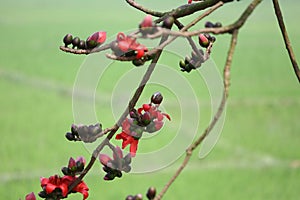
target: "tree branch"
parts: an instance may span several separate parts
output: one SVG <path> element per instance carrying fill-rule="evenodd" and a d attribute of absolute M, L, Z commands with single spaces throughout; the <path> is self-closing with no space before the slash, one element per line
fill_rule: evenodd
<path fill-rule="evenodd" d="M 233 31 L 230 47 L 228 53 L 227 59 L 225 64 L 223 78 L 224 76 L 224 92 L 222 100 L 219 106 L 218 110 L 210 124 L 208 126 L 198 139 L 187 148 L 185 158 L 180 166 L 175 173 L 167 183 L 162 190 L 157 196 L 154 200 L 160 200 L 164 195 L 172 184 L 180 174 L 187 165 L 195 148 L 197 148 L 201 143 L 208 135 L 215 125 L 221 116 L 225 107 L 228 96 L 229 89 L 230 83 L 230 72 L 233 54 L 236 46 L 238 33 L 237 29 Z"/>
<path fill-rule="evenodd" d="M 300 82 L 300 70 L 298 66 L 294 52 L 289 39 L 288 34 L 286 30 L 282 14 L 278 0 L 273 0 L 273 3 L 275 12 L 278 22 L 279 25 L 281 30 L 282 36 L 284 40 L 286 48 L 288 52 L 291 62 L 292 63 L 295 74 L 299 82 Z"/>
<path fill-rule="evenodd" d="M 127 3 L 131 6 L 147 14 L 149 14 L 153 16 L 160 17 L 161 17 L 166 13 L 151 10 L 144 7 L 137 3 L 133 0 L 126 0 Z"/>

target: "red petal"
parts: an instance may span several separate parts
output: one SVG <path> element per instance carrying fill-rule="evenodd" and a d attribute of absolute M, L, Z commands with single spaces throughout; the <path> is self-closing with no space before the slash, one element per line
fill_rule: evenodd
<path fill-rule="evenodd" d="M 141 114 L 144 109 L 142 108 L 138 108 L 138 113 Z"/>
<path fill-rule="evenodd" d="M 123 52 L 124 52 L 124 53 L 129 51 L 130 50 L 129 47 L 130 49 L 130 44 L 126 41 L 119 41 L 118 44 L 119 49 Z"/>
<path fill-rule="evenodd" d="M 138 145 L 138 140 L 133 139 L 135 140 L 133 141 L 132 142 L 130 146 L 130 152 L 132 157 L 135 157 Z"/>
<path fill-rule="evenodd" d="M 105 42 L 106 38 L 106 32 L 102 31 L 99 31 L 98 34 L 98 38 L 97 42 L 101 44 Z"/>
<path fill-rule="evenodd" d="M 25 198 L 25 200 L 36 200 L 36 198 L 33 192 L 32 192 L 28 194 L 27 194 Z"/>
<path fill-rule="evenodd" d="M 68 193 L 68 184 L 62 184 L 58 187 L 62 190 L 62 193 L 63 197 L 66 197 Z"/>
<path fill-rule="evenodd" d="M 41 187 L 43 187 L 49 183 L 49 179 L 47 178 L 41 177 L 40 180 L 41 183 Z"/>
<path fill-rule="evenodd" d="M 52 183 L 48 183 L 46 186 L 46 193 L 48 194 L 53 193 L 51 192 L 57 188 L 57 185 L 53 185 Z"/>
<path fill-rule="evenodd" d="M 138 51 L 137 49 L 137 53 L 136 58 L 138 59 L 143 57 L 144 55 L 144 50 L 139 49 Z"/>
<path fill-rule="evenodd" d="M 149 104 L 143 104 L 143 110 L 145 111 L 149 111 L 151 107 L 151 105 Z"/>

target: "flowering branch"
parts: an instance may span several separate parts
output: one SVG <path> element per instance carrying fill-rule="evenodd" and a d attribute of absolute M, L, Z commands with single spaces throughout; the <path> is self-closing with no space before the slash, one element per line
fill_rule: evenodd
<path fill-rule="evenodd" d="M 287 50 L 296 76 L 299 82 L 300 82 L 300 70 L 298 65 L 296 59 L 294 52 L 289 39 L 288 34 L 286 30 L 282 14 L 278 0 L 273 0 L 273 3 L 275 12 L 282 34 L 285 44 Z"/>

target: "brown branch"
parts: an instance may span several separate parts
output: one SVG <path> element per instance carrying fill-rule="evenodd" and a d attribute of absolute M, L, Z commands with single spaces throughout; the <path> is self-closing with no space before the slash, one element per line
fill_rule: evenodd
<path fill-rule="evenodd" d="M 300 70 L 298 66 L 294 52 L 290 42 L 286 28 L 284 22 L 282 14 L 278 0 L 273 0 L 273 3 L 275 12 L 278 22 L 279 25 L 281 30 L 282 36 L 284 40 L 286 48 L 288 52 L 291 62 L 292 63 L 295 74 L 299 82 L 300 82 Z"/>
<path fill-rule="evenodd" d="M 127 3 L 131 6 L 147 14 L 149 14 L 153 16 L 160 17 L 161 17 L 166 13 L 154 11 L 146 8 L 137 3 L 133 0 L 126 0 Z"/>
<path fill-rule="evenodd" d="M 63 46 L 58 47 L 61 49 L 59 50 L 61 50 L 68 53 L 77 54 L 85 54 L 87 55 L 93 53 L 100 52 L 104 50 L 110 49 L 110 44 L 107 44 L 90 50 L 88 49 L 75 49 Z"/>
<path fill-rule="evenodd" d="M 201 143 L 208 135 L 218 121 L 222 114 L 225 107 L 228 96 L 229 89 L 230 83 L 230 71 L 232 60 L 233 54 L 236 46 L 238 33 L 237 29 L 233 31 L 233 32 L 230 46 L 226 62 L 225 64 L 223 78 L 224 76 L 224 92 L 222 100 L 219 106 L 218 110 L 210 124 L 208 126 L 198 139 L 187 148 L 185 158 L 180 166 L 175 173 L 167 183 L 162 190 L 155 198 L 155 200 L 160 200 L 164 195 L 172 184 L 180 174 L 187 165 L 195 148 L 197 148 Z"/>

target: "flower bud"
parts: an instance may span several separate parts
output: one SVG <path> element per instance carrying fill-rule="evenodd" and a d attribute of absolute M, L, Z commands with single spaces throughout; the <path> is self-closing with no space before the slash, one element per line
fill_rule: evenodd
<path fill-rule="evenodd" d="M 73 133 L 67 132 L 65 136 L 69 141 L 75 141 L 75 137 Z"/>
<path fill-rule="evenodd" d="M 80 42 L 80 38 L 79 37 L 75 37 L 75 39 L 74 37 L 72 41 L 73 47 L 72 48 L 78 47 L 78 46 Z"/>
<path fill-rule="evenodd" d="M 216 22 L 214 25 L 214 27 L 218 28 L 223 26 L 222 25 L 220 22 Z"/>
<path fill-rule="evenodd" d="M 32 192 L 28 194 L 27 194 L 25 198 L 25 200 L 36 200 L 36 198 L 33 192 Z"/>
<path fill-rule="evenodd" d="M 79 49 L 86 49 L 86 42 L 84 40 L 80 40 L 80 42 L 78 46 Z"/>
<path fill-rule="evenodd" d="M 174 17 L 170 16 L 171 17 L 167 17 L 163 22 L 162 27 L 164 28 L 171 29 L 174 22 Z"/>
<path fill-rule="evenodd" d="M 88 37 L 86 41 L 86 45 L 88 49 L 92 49 L 104 43 L 106 39 L 106 32 L 102 31 L 98 31 L 100 32 L 96 32 L 92 34 L 92 35 Z"/>
<path fill-rule="evenodd" d="M 74 158 L 70 157 L 68 165 L 68 169 L 69 168 L 71 169 L 76 168 L 76 160 L 75 162 Z"/>
<path fill-rule="evenodd" d="M 70 34 L 67 34 L 63 39 L 63 41 L 65 45 L 66 48 L 70 43 L 71 45 L 73 38 L 74 37 Z"/>
<path fill-rule="evenodd" d="M 146 15 L 146 16 L 143 20 L 139 25 L 139 28 L 142 34 L 147 35 L 145 34 L 150 34 L 154 33 L 154 32 L 156 29 L 155 24 L 152 19 L 152 16 L 150 15 Z"/>
<path fill-rule="evenodd" d="M 155 199 L 154 198 L 156 195 L 156 188 L 154 187 L 150 187 L 148 190 L 146 195 L 149 200 Z"/>
<path fill-rule="evenodd" d="M 106 166 L 109 161 L 111 161 L 111 159 L 108 155 L 104 154 L 100 154 L 99 157 L 99 161 L 100 159 L 101 164 Z"/>
<path fill-rule="evenodd" d="M 151 102 L 155 104 L 160 104 L 162 102 L 163 98 L 162 94 L 159 92 L 154 93 L 151 97 Z"/>
<path fill-rule="evenodd" d="M 206 48 L 208 47 L 210 42 L 209 41 L 207 37 L 203 34 L 199 34 L 198 38 L 200 46 Z"/>
<path fill-rule="evenodd" d="M 128 195 L 125 200 L 134 200 L 134 196 L 130 195 Z"/>
<path fill-rule="evenodd" d="M 140 66 L 144 65 L 145 61 L 142 59 L 136 59 L 132 61 L 132 64 L 138 67 L 139 66 Z"/>
<path fill-rule="evenodd" d="M 205 24 L 205 28 L 212 28 L 216 25 L 212 23 L 213 22 L 207 21 Z"/>

